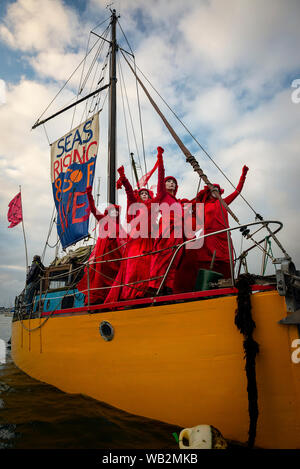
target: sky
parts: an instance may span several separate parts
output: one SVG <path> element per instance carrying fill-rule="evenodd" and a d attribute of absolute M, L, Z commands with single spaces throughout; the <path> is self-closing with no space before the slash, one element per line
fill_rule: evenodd
<path fill-rule="evenodd" d="M 228 196 L 237 184 L 244 164 L 250 167 L 242 194 L 249 204 L 240 197 L 230 206 L 242 224 L 255 222 L 255 213 L 261 214 L 265 220 L 280 220 L 284 226 L 277 236 L 300 270 L 299 223 L 299 197 L 300 77 L 299 28 L 300 4 L 298 0 L 168 0 L 117 0 L 111 5 L 120 16 L 118 34 L 121 47 L 134 50 L 136 64 L 193 135 L 194 140 L 160 99 L 147 81 L 146 85 L 162 110 L 211 181 L 220 184 Z M 84 57 L 87 47 L 95 43 L 97 36 L 89 34 L 91 30 L 101 35 L 107 26 L 110 14 L 107 0 L 2 0 L 0 4 L 0 122 L 1 128 L 0 151 L 0 305 L 10 306 L 24 287 L 26 262 L 22 224 L 8 230 L 7 211 L 10 200 L 18 193 L 21 185 L 25 235 L 29 262 L 35 254 L 42 254 L 48 234 L 53 207 L 53 201 L 50 177 L 50 144 L 69 131 L 72 113 L 32 130 L 32 126 L 45 110 Z M 117 131 L 118 166 L 123 164 L 128 175 L 132 175 L 128 153 L 134 152 L 141 176 L 144 171 L 143 145 L 148 171 L 155 162 L 157 146 L 163 146 L 166 174 L 175 176 L 179 183 L 178 196 L 189 198 L 195 196 L 199 178 L 186 163 L 184 156 L 145 97 L 139 89 L 143 135 L 141 139 L 139 112 L 136 102 L 136 84 L 119 52 L 120 70 L 124 74 L 123 99 L 128 95 L 136 134 L 129 129 L 128 143 L 122 105 L 121 87 L 117 98 L 120 109 Z M 107 129 L 105 104 L 100 115 L 101 144 L 99 149 L 94 186 L 94 192 L 100 183 L 99 209 L 106 207 Z M 80 74 L 79 69 L 44 115 L 48 115 L 69 103 L 76 95 Z M 260 273 L 261 253 L 256 251 L 248 261 L 252 272 Z M 233 238 L 238 255 L 247 244 L 236 231 Z M 48 264 L 55 257 L 55 249 L 47 247 L 44 264 Z M 57 237 L 54 229 L 49 238 L 49 245 L 55 246 Z M 125 208 L 124 194 L 118 190 L 118 202 Z M 272 247 L 275 256 L 283 257 L 273 242 Z M 268 272 L 274 273 L 274 267 L 269 263 Z M 238 226 L 231 218 L 231 226 Z M 123 84 L 120 76 L 117 84 Z M 127 114 L 127 125 L 131 117 Z"/>

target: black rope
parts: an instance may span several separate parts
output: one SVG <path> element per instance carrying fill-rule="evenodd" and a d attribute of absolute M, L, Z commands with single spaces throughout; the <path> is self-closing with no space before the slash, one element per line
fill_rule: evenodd
<path fill-rule="evenodd" d="M 248 274 L 241 275 L 236 283 L 236 287 L 238 290 L 237 301 L 238 307 L 235 316 L 235 324 L 244 337 L 243 347 L 245 353 L 244 357 L 246 362 L 245 367 L 247 379 L 248 406 L 249 418 L 250 418 L 248 436 L 248 447 L 253 448 L 256 436 L 256 430 L 259 411 L 258 410 L 258 398 L 256 378 L 256 356 L 259 352 L 259 346 L 252 336 L 256 326 L 251 313 L 251 284 L 254 284 L 254 280 L 252 276 Z"/>

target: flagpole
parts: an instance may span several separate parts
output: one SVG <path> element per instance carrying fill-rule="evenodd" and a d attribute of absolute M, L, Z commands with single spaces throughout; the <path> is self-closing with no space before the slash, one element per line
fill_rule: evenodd
<path fill-rule="evenodd" d="M 25 271 L 27 276 L 28 262 L 28 258 L 27 245 L 25 233 L 24 224 L 23 218 L 24 220 L 23 213 L 22 199 L 21 188 L 21 184 L 19 187 L 21 198 L 22 216 L 22 225 L 24 240 L 25 249 L 26 263 L 26 269 Z"/>

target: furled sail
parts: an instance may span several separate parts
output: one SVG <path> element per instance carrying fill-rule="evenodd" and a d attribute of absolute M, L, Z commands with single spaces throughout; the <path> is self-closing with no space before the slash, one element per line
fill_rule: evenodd
<path fill-rule="evenodd" d="M 96 114 L 84 122 L 56 141 L 51 146 L 51 179 L 54 199 L 57 212 L 57 230 L 63 249 L 71 245 L 84 238 L 88 235 L 89 213 L 89 207 L 87 195 L 85 193 L 87 186 L 92 186 L 93 182 L 99 141 L 99 113 Z"/>

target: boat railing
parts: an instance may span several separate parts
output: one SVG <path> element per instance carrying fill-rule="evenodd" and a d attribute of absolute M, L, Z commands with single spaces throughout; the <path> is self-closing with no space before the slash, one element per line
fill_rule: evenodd
<path fill-rule="evenodd" d="M 198 237 L 187 240 L 180 244 L 176 249 L 172 257 L 164 275 L 160 285 L 156 292 L 155 296 L 158 296 L 163 286 L 176 257 L 180 251 L 182 249 L 187 245 L 196 241 L 207 238 L 211 236 L 218 235 L 222 233 L 230 233 L 231 231 L 240 230 L 245 237 L 253 241 L 254 245 L 249 247 L 247 250 L 243 251 L 240 255 L 236 260 L 240 259 L 240 263 L 238 272 L 240 272 L 241 265 L 243 260 L 250 251 L 256 247 L 262 250 L 264 256 L 268 255 L 275 264 L 276 259 L 267 252 L 266 253 L 266 249 L 261 246 L 261 243 L 265 241 L 265 237 L 258 241 L 254 240 L 253 237 L 256 234 L 263 228 L 267 228 L 267 229 L 270 234 L 269 224 L 276 224 L 280 226 L 273 232 L 271 232 L 274 235 L 278 233 L 282 228 L 283 226 L 282 222 L 273 220 L 263 220 L 240 225 L 236 227 L 231 227 L 210 233 L 205 234 Z M 262 225 L 260 228 L 253 233 L 250 233 L 249 226 Z M 230 253 L 230 244 L 228 247 Z M 284 249 L 283 251 L 284 255 L 285 253 Z"/>
<path fill-rule="evenodd" d="M 58 300 L 53 312 L 59 309 L 63 299 L 67 297 L 74 297 L 74 295 L 85 294 L 88 296 L 91 291 L 97 291 L 115 288 L 120 288 L 126 285 L 124 284 L 91 288 L 88 284 L 88 288 L 75 293 L 68 293 L 75 288 L 79 280 L 76 281 L 76 271 L 78 275 L 85 266 L 87 270 L 88 283 L 89 285 L 89 274 L 90 270 L 96 270 L 93 266 L 93 264 L 100 264 L 120 261 L 147 256 L 167 250 L 174 249 L 177 245 L 174 246 L 142 254 L 136 256 L 115 258 L 115 259 L 98 260 L 91 262 L 89 260 L 70 271 L 67 266 L 59 266 L 59 269 L 64 271 L 55 274 L 55 267 L 51 267 L 51 277 L 49 277 L 49 274 L 40 278 L 40 282 L 38 290 L 36 292 L 35 297 L 31 303 L 25 303 L 25 289 L 18 298 L 20 299 L 17 309 L 24 312 L 29 308 L 35 308 L 35 304 L 39 302 L 38 310 L 41 311 L 41 303 L 45 301 L 45 299 Z M 55 288 L 50 288 L 50 283 L 48 280 L 51 278 L 51 281 L 57 281 L 68 277 L 68 282 L 65 287 Z M 140 290 L 135 286 L 141 283 L 145 283 L 149 281 L 162 278 L 162 276 L 144 279 L 129 283 L 125 286 L 130 286 L 135 289 Z M 52 296 L 48 299 L 47 294 L 54 291 L 58 293 L 62 289 L 62 295 Z M 105 257 L 117 249 L 114 249 L 101 255 L 100 257 Z M 113 278 L 109 277 L 102 272 L 101 275 L 113 282 Z M 118 249 L 126 245 L 127 242 L 121 245 Z M 70 282 L 71 275 L 72 273 L 72 279 Z"/>
<path fill-rule="evenodd" d="M 88 260 L 72 270 L 72 281 L 67 285 L 67 292 L 64 288 L 63 295 L 51 296 L 51 300 L 58 300 L 57 306 L 54 310 L 60 309 L 61 301 L 66 297 L 72 297 L 81 293 L 88 297 L 87 305 L 90 306 L 89 296 L 91 292 L 115 288 L 120 288 L 128 286 L 138 291 L 142 290 L 138 286 L 141 284 L 146 284 L 151 280 L 161 279 L 161 283 L 152 298 L 158 297 L 162 290 L 169 272 L 176 258 L 182 249 L 186 247 L 187 245 L 206 238 L 223 233 L 229 233 L 233 231 L 240 230 L 244 237 L 251 240 L 254 244 L 245 250 L 234 260 L 234 265 L 239 260 L 238 275 L 243 261 L 251 250 L 257 247 L 262 251 L 264 257 L 268 255 L 275 264 L 277 260 L 265 250 L 267 248 L 260 245 L 265 241 L 266 237 L 264 237 L 258 241 L 254 240 L 253 236 L 255 235 L 265 227 L 270 234 L 269 224 L 274 224 L 279 226 L 272 232 L 275 235 L 282 229 L 283 225 L 280 221 L 273 220 L 263 221 L 258 221 L 224 229 L 210 233 L 204 234 L 169 247 L 154 251 L 144 253 L 134 256 L 126 257 L 122 257 L 115 259 L 107 259 L 103 260 L 93 259 L 93 261 Z M 153 277 L 139 280 L 126 284 L 111 284 L 107 286 L 95 287 L 91 288 L 89 282 L 90 270 L 96 270 L 94 265 L 115 262 L 123 262 L 130 259 L 143 258 L 146 256 L 156 254 L 168 250 L 175 250 L 164 274 L 157 277 Z M 85 266 L 87 273 L 87 288 L 75 293 L 69 291 L 76 288 L 76 277 Z M 38 300 L 39 304 L 38 310 L 41 311 L 41 302 L 45 300 L 49 289 L 43 290 L 42 286 L 45 278 L 44 276 L 40 281 L 39 296 Z M 57 274 L 53 271 L 51 276 L 51 280 L 58 280 L 62 278 L 66 278 L 67 274 L 70 276 L 70 272 L 66 270 Z M 260 225 L 262 226 L 251 234 L 249 227 Z M 108 255 L 117 249 L 101 254 L 100 258 Z M 102 272 L 101 274 L 113 283 L 113 279 L 109 277 Z M 33 306 L 34 302 L 30 305 L 23 303 L 23 307 Z M 58 293 L 58 289 L 52 289 L 55 291 Z M 128 243 L 127 242 L 121 245 L 123 246 Z"/>

